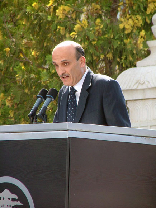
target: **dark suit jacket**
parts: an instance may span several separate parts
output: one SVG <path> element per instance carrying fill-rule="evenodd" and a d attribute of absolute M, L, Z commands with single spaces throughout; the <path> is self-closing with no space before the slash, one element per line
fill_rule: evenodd
<path fill-rule="evenodd" d="M 131 126 L 130 122 L 125 103 L 125 100 L 118 82 L 107 76 L 98 74 L 94 74 L 91 70 L 89 70 L 84 81 L 81 92 L 77 108 L 77 112 L 75 120 L 75 123 L 83 123 L 90 124 L 105 125 L 114 126 L 127 127 Z M 58 103 L 58 108 L 55 115 L 53 122 L 55 123 L 66 122 L 67 103 L 69 91 L 69 86 L 63 86 L 59 92 Z"/>

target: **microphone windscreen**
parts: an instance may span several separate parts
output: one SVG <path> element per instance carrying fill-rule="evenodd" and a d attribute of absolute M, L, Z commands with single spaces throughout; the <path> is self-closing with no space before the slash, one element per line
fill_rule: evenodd
<path fill-rule="evenodd" d="M 56 97 L 58 93 L 58 92 L 55 88 L 52 88 L 48 91 L 47 96 L 48 97 L 53 97 L 54 101 Z"/>
<path fill-rule="evenodd" d="M 44 89 L 41 89 L 37 96 L 37 98 L 42 97 L 45 101 L 46 98 L 47 92 L 48 94 L 48 90 L 47 90 L 43 88 Z"/>

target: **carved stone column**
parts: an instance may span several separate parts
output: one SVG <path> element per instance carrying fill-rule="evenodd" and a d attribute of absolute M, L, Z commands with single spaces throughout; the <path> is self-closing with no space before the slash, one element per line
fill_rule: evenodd
<path fill-rule="evenodd" d="M 126 100 L 129 111 L 130 119 L 133 127 L 137 128 L 141 128 L 156 129 L 156 40 L 151 40 L 153 41 L 147 41 L 147 43 L 150 49 L 151 53 L 148 57 L 136 63 L 137 67 L 126 70 L 119 75 L 117 79 L 121 87 Z M 156 38 L 156 14 L 155 14 L 152 19 L 153 24 L 152 28 L 152 32 Z"/>

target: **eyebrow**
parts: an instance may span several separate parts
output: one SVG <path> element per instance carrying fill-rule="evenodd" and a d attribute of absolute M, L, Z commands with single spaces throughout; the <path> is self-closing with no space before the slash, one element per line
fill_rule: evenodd
<path fill-rule="evenodd" d="M 60 61 L 62 62 L 67 62 L 65 61 L 69 62 L 69 60 L 65 60 L 67 59 Z"/>
<path fill-rule="evenodd" d="M 69 62 L 69 60 L 68 60 L 64 59 L 66 60 L 61 60 L 61 62 Z M 53 61 L 52 61 L 53 64 L 57 62 Z"/>

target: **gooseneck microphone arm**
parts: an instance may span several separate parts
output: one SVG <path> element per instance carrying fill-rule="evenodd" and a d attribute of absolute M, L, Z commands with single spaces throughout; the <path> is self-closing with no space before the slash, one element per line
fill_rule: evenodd
<path fill-rule="evenodd" d="M 48 92 L 46 96 L 46 100 L 45 100 L 43 105 L 38 114 L 37 113 L 37 118 L 41 119 L 45 124 L 47 122 L 47 118 L 46 111 L 48 106 L 51 101 L 55 100 L 56 96 L 57 96 L 58 92 L 56 89 L 52 88 L 48 91 Z"/>
<path fill-rule="evenodd" d="M 45 89 L 41 89 L 38 95 L 37 94 L 37 99 L 29 114 L 28 113 L 29 120 L 30 118 L 30 123 L 32 123 L 37 122 L 37 118 L 36 113 L 38 109 L 39 106 L 43 101 L 44 100 L 46 99 L 46 94 L 49 92 Z"/>

